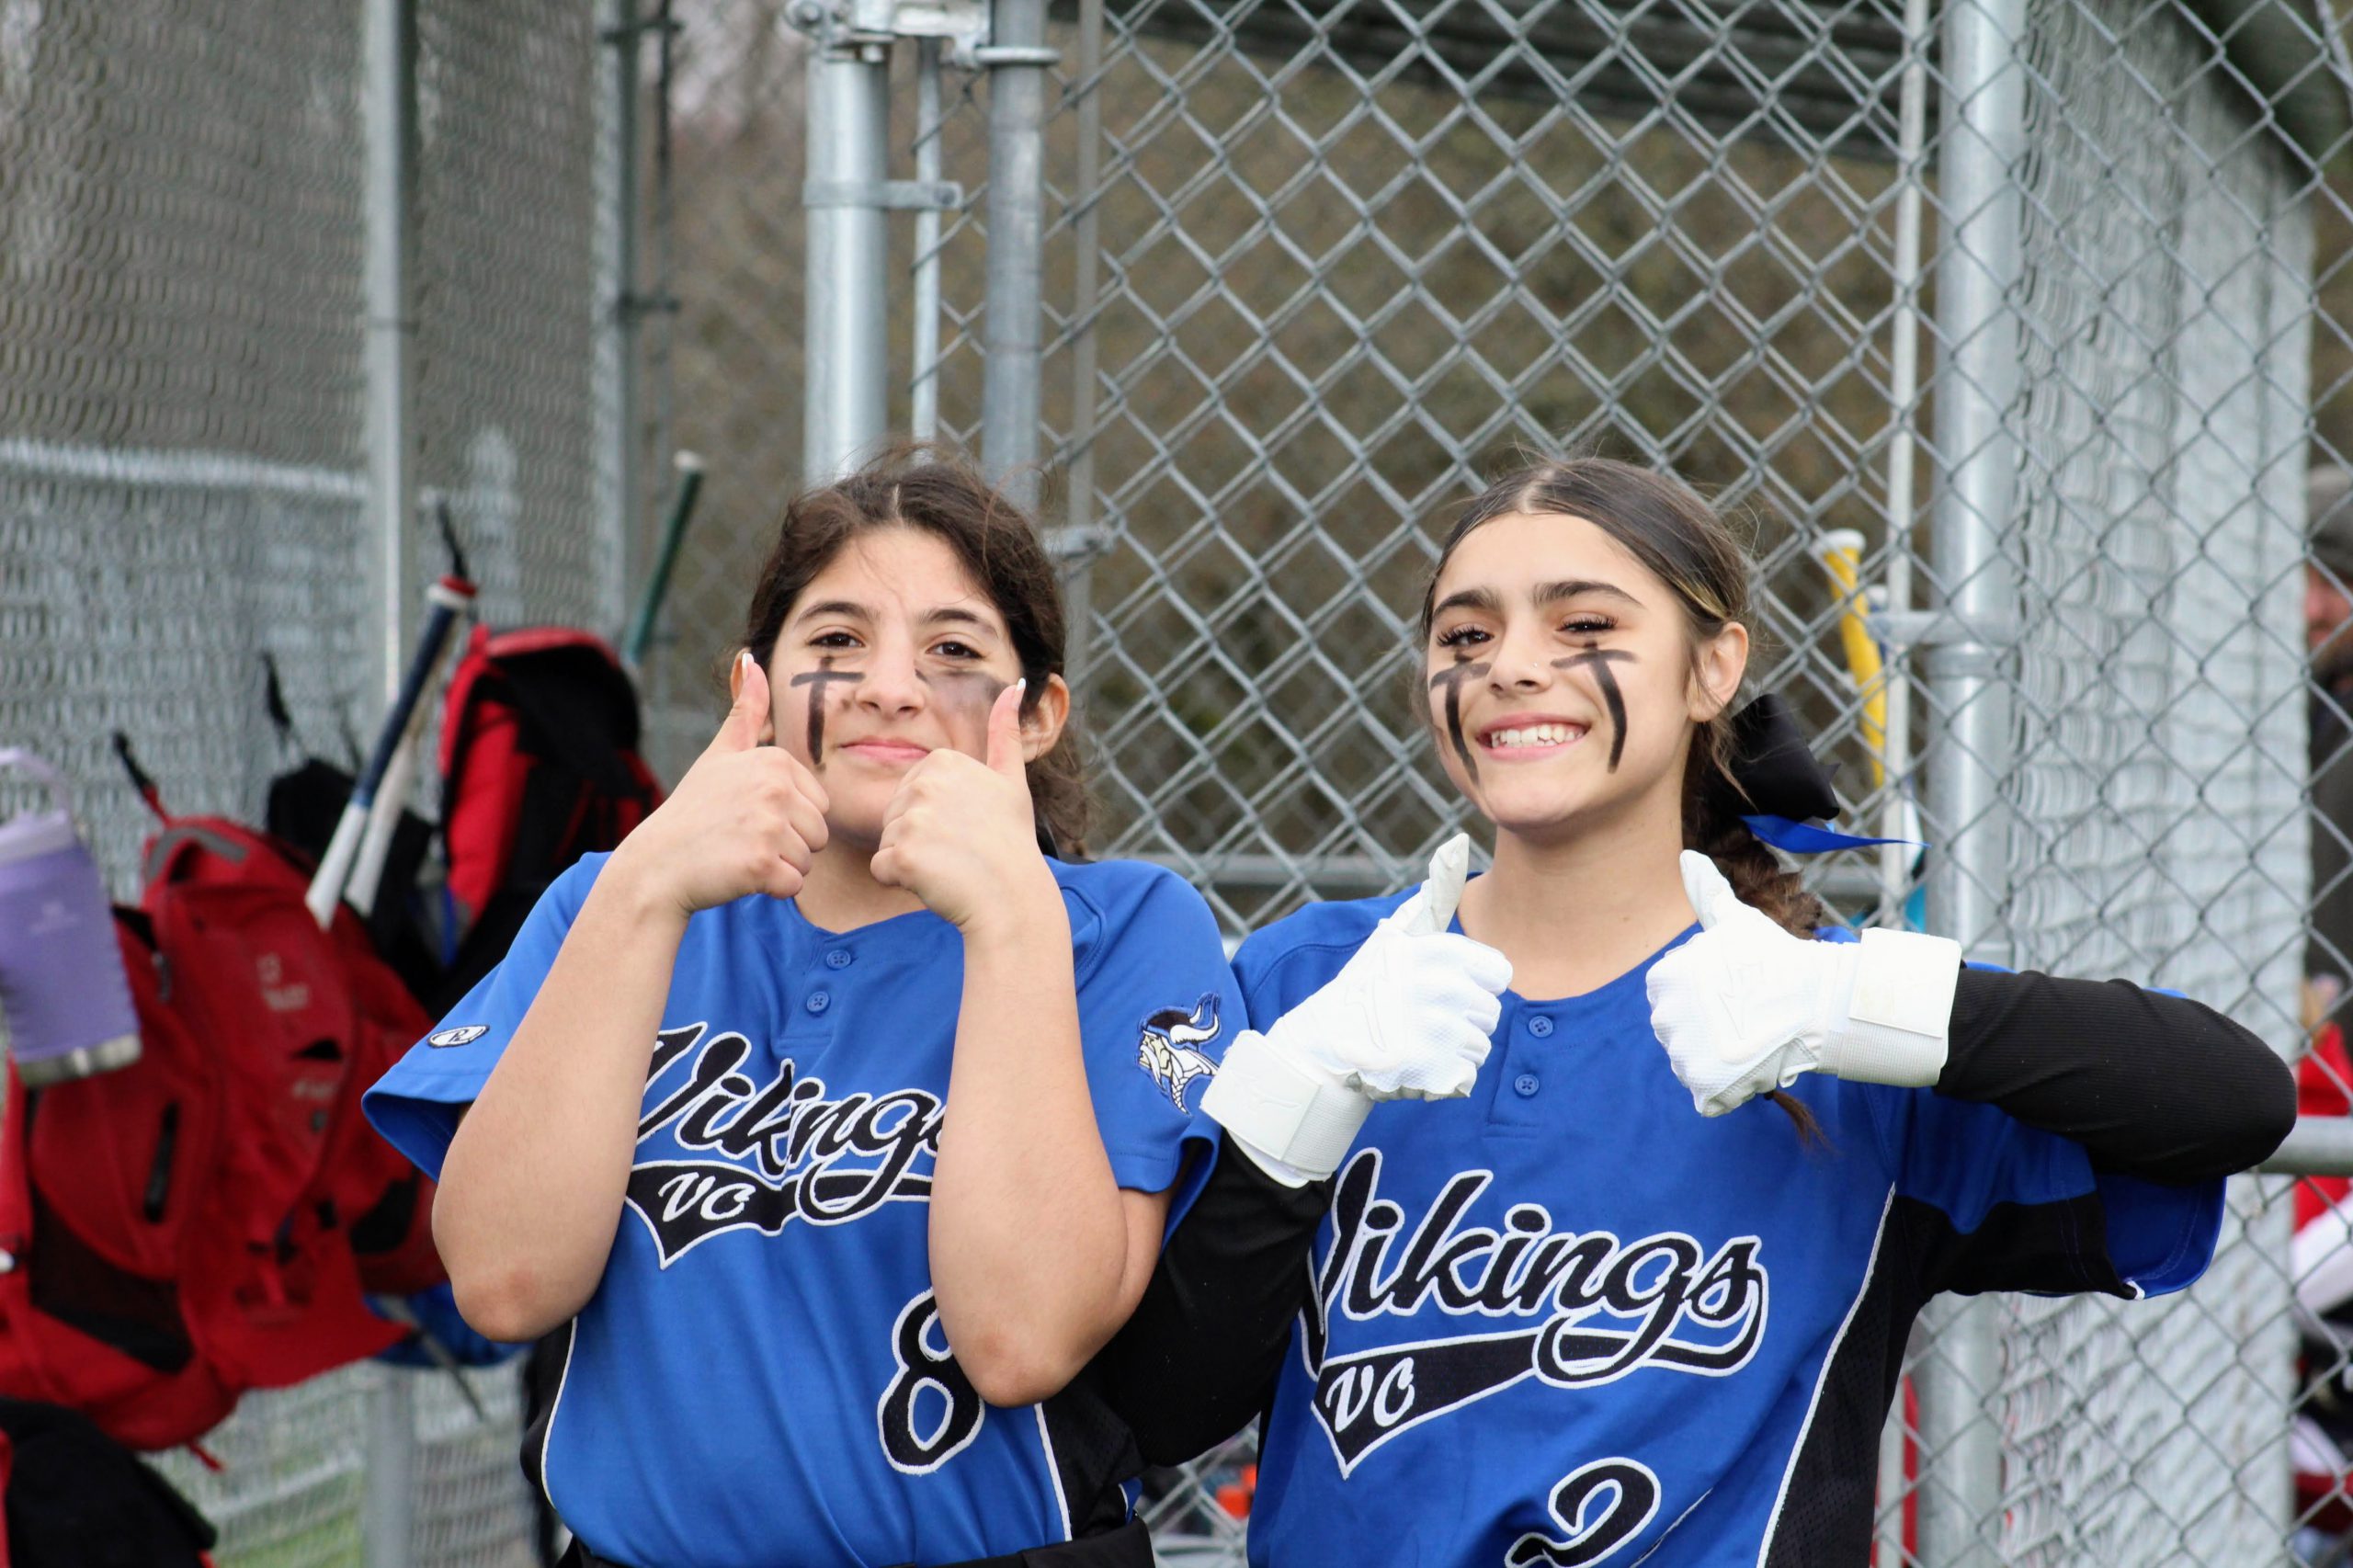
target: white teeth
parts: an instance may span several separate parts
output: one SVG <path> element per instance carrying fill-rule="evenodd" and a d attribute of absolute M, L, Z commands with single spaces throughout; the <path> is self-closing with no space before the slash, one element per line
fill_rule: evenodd
<path fill-rule="evenodd" d="M 1565 744 L 1581 732 L 1567 724 L 1553 723 L 1495 732 L 1489 739 L 1489 746 L 1498 749 Z"/>

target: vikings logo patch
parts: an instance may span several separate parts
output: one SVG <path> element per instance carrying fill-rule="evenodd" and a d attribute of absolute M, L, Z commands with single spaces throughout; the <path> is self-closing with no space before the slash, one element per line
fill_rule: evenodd
<path fill-rule="evenodd" d="M 1186 1109 L 1185 1093 L 1196 1082 L 1214 1076 L 1217 1063 L 1196 1047 L 1215 1040 L 1220 1033 L 1219 997 L 1215 993 L 1204 993 L 1190 1010 L 1169 1008 L 1152 1013 L 1141 1027 L 1138 1063 L 1180 1110 Z"/>

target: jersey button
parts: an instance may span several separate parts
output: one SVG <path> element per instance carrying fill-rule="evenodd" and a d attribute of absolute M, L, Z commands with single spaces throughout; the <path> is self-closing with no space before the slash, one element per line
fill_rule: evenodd
<path fill-rule="evenodd" d="M 1540 1039 L 1549 1037 L 1553 1031 L 1553 1021 L 1548 1017 L 1537 1014 L 1529 1020 L 1528 1028 L 1530 1034 Z M 1525 1094 L 1533 1092 L 1533 1080 L 1525 1080 L 1529 1085 L 1520 1091 Z"/>
<path fill-rule="evenodd" d="M 1533 1097 L 1539 1091 L 1540 1085 L 1537 1074 L 1529 1073 L 1518 1074 L 1515 1079 L 1513 1086 L 1516 1092 L 1523 1097 Z"/>
<path fill-rule="evenodd" d="M 837 970 L 848 967 L 853 960 L 853 955 L 847 949 L 834 949 L 825 953 L 824 961 L 828 967 Z"/>
<path fill-rule="evenodd" d="M 830 994 L 821 989 L 810 994 L 804 1004 L 806 1010 L 812 1014 L 824 1014 L 830 1005 Z"/>

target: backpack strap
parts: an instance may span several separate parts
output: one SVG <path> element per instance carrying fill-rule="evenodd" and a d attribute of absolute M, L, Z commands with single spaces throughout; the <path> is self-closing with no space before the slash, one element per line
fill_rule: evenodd
<path fill-rule="evenodd" d="M 172 818 L 162 802 L 159 790 L 153 778 L 146 773 L 136 759 L 127 734 L 123 730 L 116 729 L 111 735 L 112 748 L 130 778 L 134 789 L 150 810 L 159 820 L 168 824 Z"/>
<path fill-rule="evenodd" d="M 265 710 L 283 746 L 291 746 L 300 749 L 301 742 L 285 698 L 279 671 L 275 656 L 265 649 L 259 655 L 265 673 Z"/>
<path fill-rule="evenodd" d="M 165 880 L 182 852 L 195 846 L 233 864 L 242 864 L 247 853 L 246 846 L 230 836 L 194 822 L 176 822 L 166 818 L 167 825 L 150 841 L 142 863 L 142 882 L 153 883 Z"/>

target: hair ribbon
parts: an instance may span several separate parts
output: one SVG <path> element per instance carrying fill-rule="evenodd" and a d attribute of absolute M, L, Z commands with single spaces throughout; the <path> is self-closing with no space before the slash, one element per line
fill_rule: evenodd
<path fill-rule="evenodd" d="M 1721 806 L 1744 821 L 1760 840 L 1785 852 L 1800 855 L 1913 842 L 1905 839 L 1848 835 L 1815 823 L 1836 819 L 1841 811 L 1829 773 L 1813 755 L 1786 704 L 1774 693 L 1761 694 L 1730 719 L 1733 744 L 1730 767 L 1711 784 Z"/>

